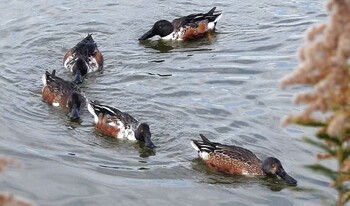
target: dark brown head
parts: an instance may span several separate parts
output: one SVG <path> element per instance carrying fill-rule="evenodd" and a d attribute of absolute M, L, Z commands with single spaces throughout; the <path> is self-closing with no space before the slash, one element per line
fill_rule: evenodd
<path fill-rule="evenodd" d="M 272 157 L 267 157 L 269 158 L 265 159 L 261 166 L 261 167 L 263 171 L 266 175 L 276 175 L 280 177 L 288 183 L 288 184 L 293 185 L 297 185 L 297 181 L 293 178 L 287 174 L 282 166 L 281 162 L 276 158 Z"/>
<path fill-rule="evenodd" d="M 146 146 L 150 148 L 154 148 L 155 146 L 151 140 L 151 134 L 149 125 L 146 123 L 143 123 L 139 124 L 135 131 L 135 138 L 140 141 L 144 141 Z"/>
<path fill-rule="evenodd" d="M 73 69 L 74 80 L 72 81 L 78 84 L 83 82 L 83 76 L 85 76 L 86 75 L 88 71 L 88 67 L 86 61 L 83 57 L 79 56 L 77 59 L 75 64 L 74 65 L 72 71 Z"/>
<path fill-rule="evenodd" d="M 68 103 L 68 107 L 70 112 L 71 118 L 72 120 L 76 120 L 79 119 L 79 114 L 82 103 L 81 96 L 76 92 L 72 92 L 69 98 Z"/>
<path fill-rule="evenodd" d="M 166 20 L 159 20 L 161 21 L 157 21 L 153 26 L 152 29 L 151 29 L 139 38 L 139 40 L 145 40 L 157 35 L 161 36 L 162 37 L 166 36 L 170 34 L 174 31 L 174 27 L 172 23 Z"/>

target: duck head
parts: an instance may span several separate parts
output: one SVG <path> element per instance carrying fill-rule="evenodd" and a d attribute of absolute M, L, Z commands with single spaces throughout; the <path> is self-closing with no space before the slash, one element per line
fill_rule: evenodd
<path fill-rule="evenodd" d="M 87 64 L 84 58 L 79 56 L 76 62 L 73 67 L 73 71 L 74 79 L 73 81 L 77 84 L 78 84 L 82 83 L 83 79 L 83 75 L 84 76 L 87 74 L 88 68 Z"/>
<path fill-rule="evenodd" d="M 79 119 L 79 112 L 82 104 L 81 99 L 78 93 L 76 92 L 72 92 L 72 94 L 70 96 L 68 103 L 68 107 L 70 112 L 70 116 L 72 120 L 76 120 Z"/>
<path fill-rule="evenodd" d="M 282 166 L 281 162 L 276 158 L 272 157 L 267 157 L 269 158 L 265 159 L 261 166 L 262 169 L 265 174 L 270 175 L 276 175 L 280 177 L 289 184 L 292 185 L 297 185 L 297 181 L 292 177 L 287 174 Z"/>
<path fill-rule="evenodd" d="M 151 134 L 149 126 L 147 123 L 141 123 L 137 128 L 135 131 L 135 138 L 140 141 L 144 141 L 146 146 L 150 148 L 154 148 L 155 146 L 151 140 Z"/>
<path fill-rule="evenodd" d="M 174 27 L 172 23 L 166 20 L 159 20 L 161 21 L 157 21 L 153 26 L 152 29 L 151 29 L 139 38 L 139 40 L 145 40 L 157 35 L 161 36 L 159 37 L 164 37 L 170 34 L 174 31 Z"/>

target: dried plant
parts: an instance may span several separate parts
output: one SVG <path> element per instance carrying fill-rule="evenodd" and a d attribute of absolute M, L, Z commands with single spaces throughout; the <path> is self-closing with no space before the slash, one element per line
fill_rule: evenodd
<path fill-rule="evenodd" d="M 310 168 L 327 176 L 332 180 L 331 186 L 335 188 L 338 192 L 338 196 L 337 205 L 343 205 L 350 200 L 350 189 L 346 182 L 350 180 L 350 160 L 349 156 L 350 152 L 350 83 L 349 67 L 350 45 L 350 0 L 328 0 L 326 5 L 329 15 L 327 22 L 311 27 L 307 33 L 305 45 L 300 48 L 299 53 L 299 65 L 293 72 L 281 80 L 281 87 L 284 88 L 289 85 L 298 84 L 302 84 L 311 86 L 313 90 L 303 93 L 297 94 L 295 98 L 295 103 L 299 104 L 301 103 L 306 104 L 306 108 L 301 114 L 289 116 L 283 120 L 282 124 L 295 123 L 307 126 L 316 126 L 320 128 L 316 135 L 317 139 L 305 138 L 307 142 L 322 149 L 326 153 L 318 155 L 318 160 L 331 159 L 335 159 L 339 167 L 335 170 L 320 164 L 311 165 Z"/>
<path fill-rule="evenodd" d="M 21 165 L 16 161 L 14 159 L 3 156 L 0 156 L 0 172 L 2 172 L 5 168 L 8 165 L 12 165 L 18 167 Z"/>
<path fill-rule="evenodd" d="M 0 192 L 0 206 L 4 205 L 15 206 L 33 206 L 33 204 L 25 200 L 21 200 L 20 198 L 16 197 L 11 193 Z M 0 156 L 0 172 L 2 172 L 5 168 L 8 165 L 12 165 L 17 167 L 21 165 L 16 161 L 14 159 L 3 156 Z"/>
<path fill-rule="evenodd" d="M 19 206 L 33 206 L 33 204 L 28 202 L 29 201 L 19 199 L 19 198 L 14 196 L 12 193 L 6 193 L 0 192 L 0 205 L 4 205 Z"/>

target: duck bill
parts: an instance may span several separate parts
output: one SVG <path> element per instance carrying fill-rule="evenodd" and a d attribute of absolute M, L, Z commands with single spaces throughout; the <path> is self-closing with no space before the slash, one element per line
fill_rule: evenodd
<path fill-rule="evenodd" d="M 78 120 L 79 118 L 79 111 L 77 107 L 78 106 L 73 106 L 72 110 L 71 111 L 71 119 L 74 120 Z"/>
<path fill-rule="evenodd" d="M 145 40 L 150 38 L 154 36 L 155 36 L 153 32 L 153 29 L 150 30 L 140 37 L 139 40 Z"/>
<path fill-rule="evenodd" d="M 151 140 L 151 137 L 149 136 L 147 137 L 145 137 L 145 146 L 149 148 L 155 148 L 156 147 Z"/>
<path fill-rule="evenodd" d="M 82 75 L 80 73 L 76 73 L 74 77 L 74 81 L 73 79 L 74 83 L 79 84 L 83 83 L 82 82 Z"/>
<path fill-rule="evenodd" d="M 291 185 L 295 185 L 293 186 L 297 185 L 297 180 L 296 180 L 292 177 L 287 174 L 282 167 L 276 174 L 289 184 Z"/>

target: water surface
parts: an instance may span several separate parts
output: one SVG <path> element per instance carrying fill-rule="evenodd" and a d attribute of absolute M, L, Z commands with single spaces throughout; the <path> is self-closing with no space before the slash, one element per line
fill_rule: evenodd
<path fill-rule="evenodd" d="M 0 153 L 15 158 L 24 164 L 21 169 L 9 168 L 0 177 L 0 188 L 31 200 L 39 205 L 222 205 L 319 205 L 323 200 L 336 196 L 328 186 L 328 180 L 305 169 L 304 165 L 313 163 L 318 150 L 302 142 L 300 137 L 313 135 L 312 130 L 294 126 L 284 128 L 280 126 L 280 119 L 287 114 L 299 112 L 300 108 L 291 104 L 292 95 L 301 87 L 282 91 L 278 87 L 278 80 L 292 71 L 297 64 L 296 51 L 303 42 L 304 31 L 315 23 L 325 21 L 326 15 L 321 2 L 312 0 L 278 1 L 221 1 L 217 3 L 198 1 L 94 1 L 86 3 L 82 1 L 14 1 L 0 3 L 0 93 L 0 131 Z M 138 143 L 111 139 L 100 135 L 95 131 L 92 116 L 85 109 L 80 123 L 70 123 L 66 111 L 47 105 L 41 101 L 41 76 L 46 71 L 56 69 L 59 76 L 68 79 L 72 76 L 62 68 L 63 54 L 88 34 L 92 33 L 106 61 L 103 72 L 89 75 L 82 87 L 89 99 L 96 99 L 115 106 L 150 124 L 154 142 L 159 147 L 154 151 L 148 150 Z M 210 170 L 200 161 L 189 143 L 190 139 L 198 139 L 201 132 L 214 141 L 242 146 L 254 151 L 259 157 L 275 156 L 279 158 L 290 175 L 298 180 L 298 188 L 289 187 L 277 179 L 231 177 Z M 225 12 L 217 27 L 217 33 L 208 40 L 201 40 L 190 43 L 166 43 L 156 40 L 139 43 L 137 39 L 158 19 L 170 19 L 192 13 L 209 11 L 214 6 Z"/>

